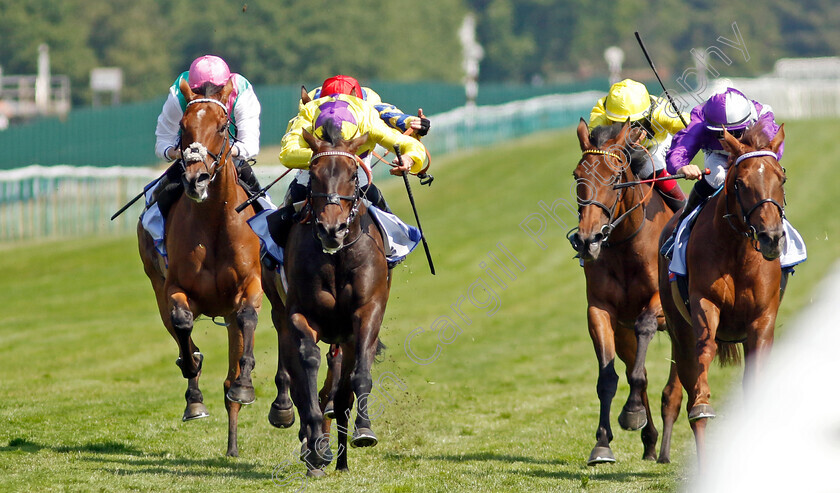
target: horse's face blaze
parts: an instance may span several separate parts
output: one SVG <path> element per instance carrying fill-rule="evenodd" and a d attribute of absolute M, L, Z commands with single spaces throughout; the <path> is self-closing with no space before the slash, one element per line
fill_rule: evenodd
<path fill-rule="evenodd" d="M 227 117 L 223 109 L 214 104 L 206 105 L 187 107 L 181 122 L 181 144 L 184 157 L 184 172 L 182 176 L 182 182 L 187 197 L 199 203 L 207 199 L 209 195 L 209 186 L 214 172 L 219 164 L 215 162 L 213 155 L 221 157 L 225 151 L 226 144 L 226 123 Z"/>
<path fill-rule="evenodd" d="M 766 199 L 771 199 L 779 204 L 784 204 L 784 185 L 786 178 L 781 166 L 769 159 L 750 159 L 738 166 L 735 182 L 745 211 L 750 211 L 753 207 Z M 754 237 L 758 244 L 758 248 L 763 257 L 768 260 L 773 260 L 781 256 L 785 248 L 787 239 L 785 233 L 781 210 L 771 202 L 765 202 L 750 212 L 747 218 L 749 226 L 754 229 Z"/>

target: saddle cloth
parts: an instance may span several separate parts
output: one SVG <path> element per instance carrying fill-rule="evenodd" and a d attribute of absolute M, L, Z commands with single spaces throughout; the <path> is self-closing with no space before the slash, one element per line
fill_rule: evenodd
<path fill-rule="evenodd" d="M 140 216 L 140 219 L 143 227 L 153 239 L 155 248 L 168 264 L 168 258 L 165 243 L 165 219 L 161 213 L 157 202 L 151 203 L 154 192 L 160 183 L 159 181 L 145 192 L 145 202 L 146 206 Z M 278 208 L 272 202 L 268 193 L 263 197 L 259 197 L 257 200 L 264 209 L 262 212 L 271 212 Z"/>
<path fill-rule="evenodd" d="M 388 253 L 386 257 L 389 267 L 392 267 L 405 259 L 417 246 L 421 240 L 421 235 L 418 229 L 405 223 L 395 215 L 383 211 L 371 205 L 369 201 L 364 200 L 371 217 L 385 240 L 385 246 Z M 248 219 L 248 223 L 259 238 L 263 255 L 267 255 L 276 267 L 277 271 L 281 273 L 284 255 L 283 250 L 274 240 L 269 230 L 268 217 L 273 211 L 265 210 Z"/>
<path fill-rule="evenodd" d="M 674 249 L 672 259 L 669 265 L 669 273 L 683 276 L 687 276 L 686 251 L 691 230 L 697 216 L 702 208 L 702 204 L 691 212 L 682 222 L 679 226 L 674 243 Z M 797 230 L 784 217 L 783 222 L 786 235 L 786 242 L 785 249 L 780 258 L 782 269 L 788 269 L 807 260 L 807 250 L 803 239 Z"/>

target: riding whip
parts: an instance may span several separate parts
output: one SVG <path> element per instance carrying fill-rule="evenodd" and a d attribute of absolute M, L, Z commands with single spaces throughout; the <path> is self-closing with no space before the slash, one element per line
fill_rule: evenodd
<path fill-rule="evenodd" d="M 422 243 L 425 251 L 432 275 L 435 275 L 435 269 L 429 248 L 426 241 L 425 235 L 422 228 L 417 210 L 410 185 L 407 172 L 403 172 L 402 174 L 408 195 L 421 236 Z M 395 144 L 394 149 L 397 161 L 401 163 L 401 154 L 399 148 L 399 144 Z"/>
<path fill-rule="evenodd" d="M 664 92 L 664 93 L 674 109 L 683 125 L 687 127 L 688 124 L 683 117 L 681 112 L 670 95 L 657 72 L 654 65 L 642 40 L 638 31 L 636 31 L 635 36 L 651 68 Z"/>
<path fill-rule="evenodd" d="M 235 210 L 237 213 L 241 213 L 244 209 L 250 205 L 260 197 L 265 196 L 266 192 L 270 188 L 283 178 L 287 174 L 294 168 L 290 168 L 266 186 L 259 190 L 258 192 L 251 196 L 244 202 L 236 207 Z"/>
<path fill-rule="evenodd" d="M 111 216 L 110 220 L 114 221 L 113 220 L 120 215 L 125 211 L 138 200 L 146 194 L 148 190 L 152 188 L 156 184 L 165 176 L 174 165 L 180 162 L 180 160 L 175 160 L 172 165 L 170 165 L 164 173 L 154 180 L 145 186 L 142 192 L 137 195 Z"/>

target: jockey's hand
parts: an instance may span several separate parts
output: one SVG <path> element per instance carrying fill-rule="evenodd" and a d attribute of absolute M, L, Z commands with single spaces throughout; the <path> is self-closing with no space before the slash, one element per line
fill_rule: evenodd
<path fill-rule="evenodd" d="M 427 135 L 430 128 L 430 120 L 424 117 L 412 117 L 411 119 L 410 126 L 418 135 L 423 136 Z"/>
<path fill-rule="evenodd" d="M 170 160 L 174 160 L 180 157 L 180 151 L 181 150 L 176 147 L 169 147 L 165 152 L 165 154 L 166 158 Z"/>
<path fill-rule="evenodd" d="M 231 148 L 231 157 L 235 158 L 239 157 L 240 153 L 240 151 L 237 145 L 233 145 Z"/>
<path fill-rule="evenodd" d="M 396 159 L 391 163 L 395 166 L 390 170 L 390 174 L 397 176 L 401 176 L 405 173 L 409 172 L 413 164 L 413 160 L 408 156 L 402 155 L 399 163 Z"/>
<path fill-rule="evenodd" d="M 703 176 L 701 170 L 696 165 L 690 164 L 680 168 L 677 173 L 683 173 L 686 179 L 695 180 L 699 180 Z"/>

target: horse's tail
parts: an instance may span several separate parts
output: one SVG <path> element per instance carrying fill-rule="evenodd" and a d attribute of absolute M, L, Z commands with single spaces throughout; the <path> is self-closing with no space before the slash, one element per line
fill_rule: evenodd
<path fill-rule="evenodd" d="M 378 363 L 381 362 L 381 359 L 377 357 L 381 356 L 384 350 L 388 348 L 386 346 L 378 337 L 377 342 L 377 346 L 375 354 L 375 358 L 374 361 Z"/>
<path fill-rule="evenodd" d="M 726 342 L 718 341 L 718 350 L 717 352 L 719 365 L 722 367 L 727 366 L 736 366 L 740 365 L 741 361 L 740 343 L 732 342 Z"/>

